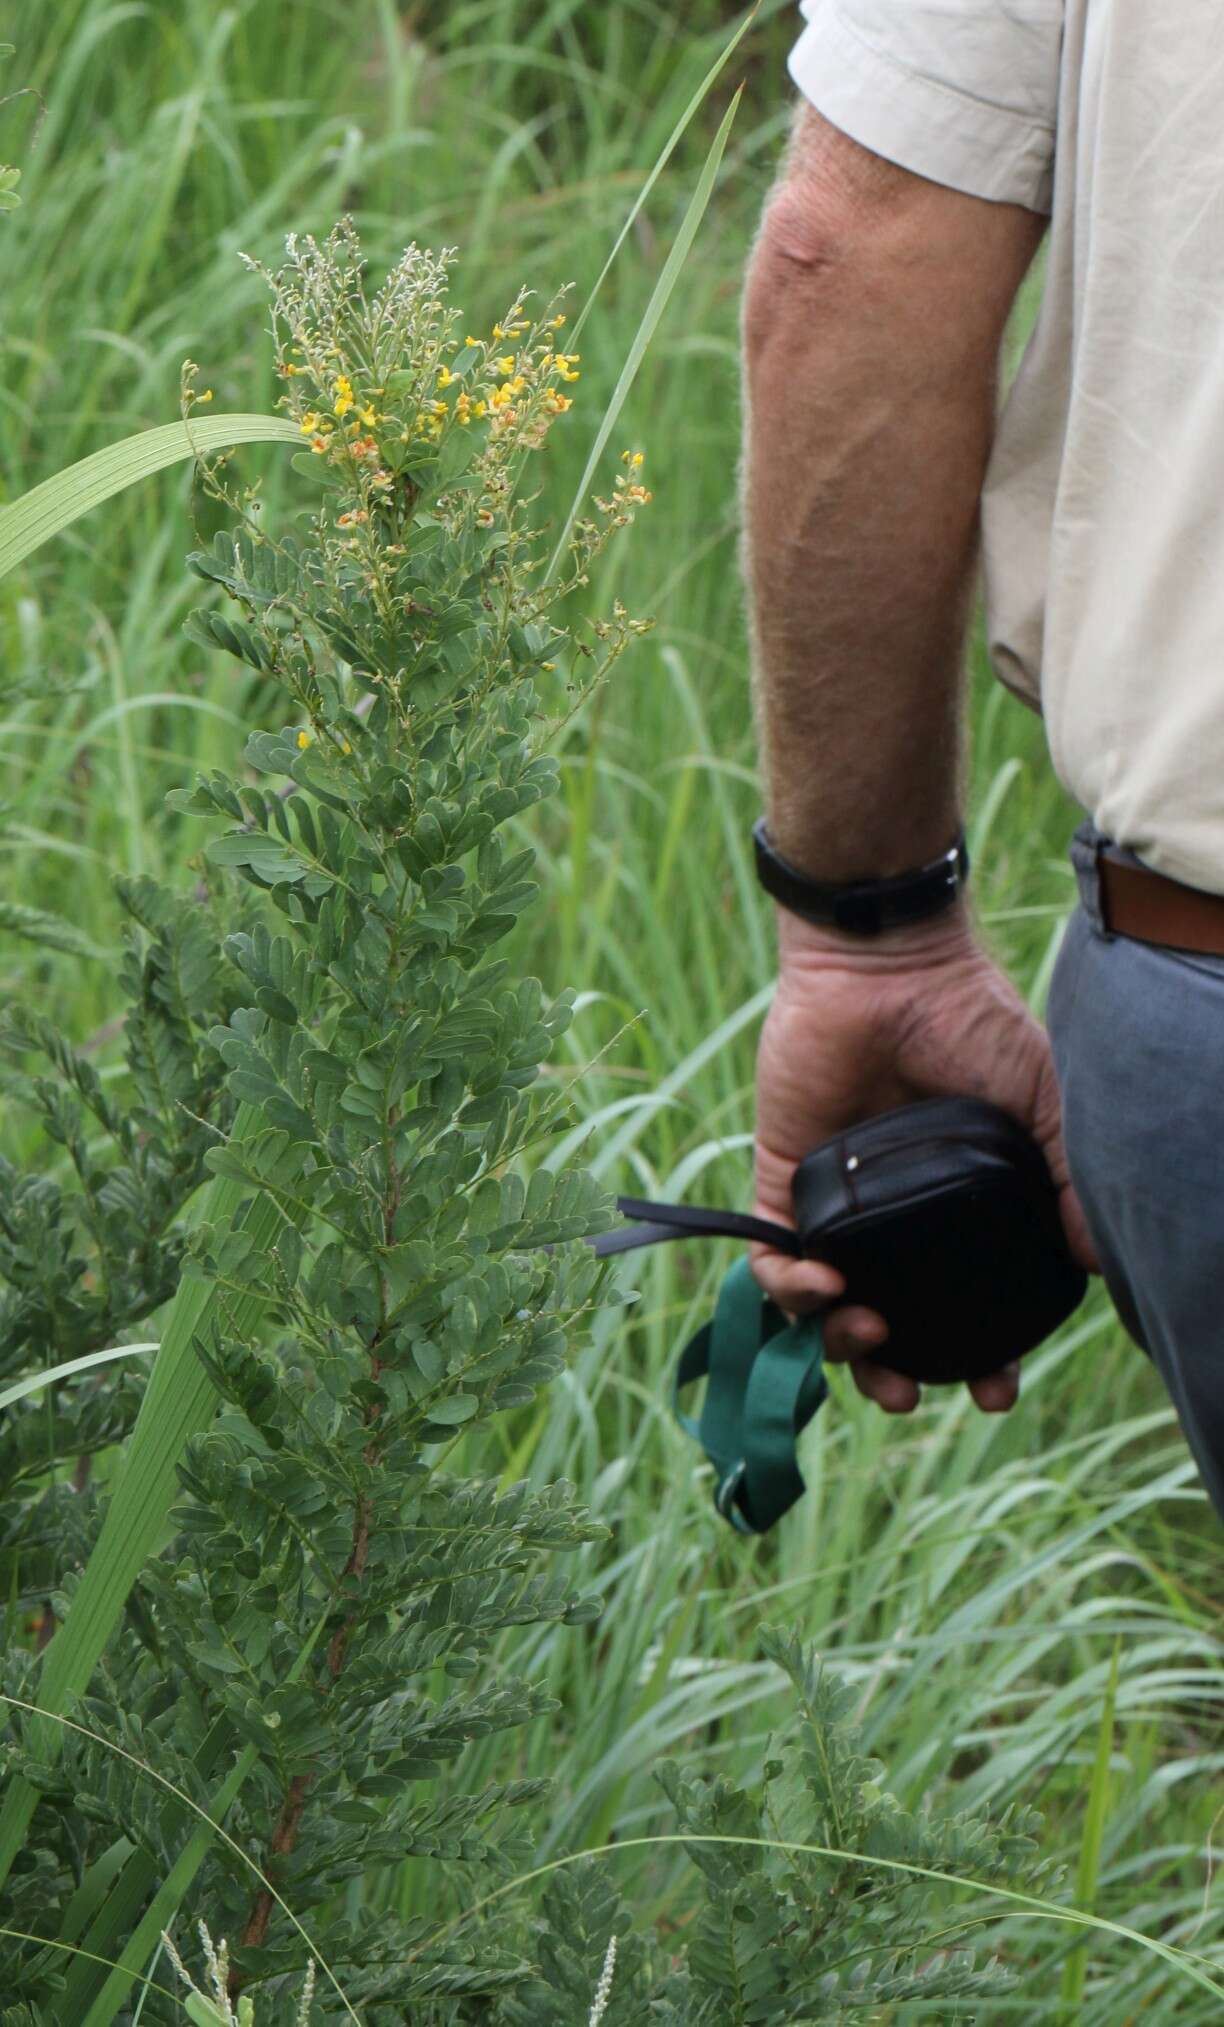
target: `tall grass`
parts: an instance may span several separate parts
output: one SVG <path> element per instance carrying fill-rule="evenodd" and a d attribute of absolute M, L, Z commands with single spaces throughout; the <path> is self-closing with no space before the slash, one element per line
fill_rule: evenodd
<path fill-rule="evenodd" d="M 515 1658 L 550 1679 L 564 1710 L 534 1732 L 521 1771 L 555 1775 L 553 1812 L 539 1855 L 669 1827 L 650 1775 L 664 1751 L 698 1752 L 710 1767 L 750 1770 L 781 1706 L 755 1630 L 775 1615 L 800 1623 L 859 1685 L 868 1741 L 909 1805 L 941 1787 L 974 1802 L 1020 1798 L 1046 1811 L 1050 1846 L 1094 1892 L 1096 1912 L 1219 1958 L 1223 1917 L 1212 1843 L 1221 1784 L 1219 1539 L 1155 1374 L 1120 1332 L 1102 1291 L 1026 1368 L 1021 1404 L 1006 1418 L 981 1418 L 963 1394 L 932 1394 L 912 1421 L 891 1421 L 840 1385 L 804 1451 L 810 1497 L 767 1542 L 734 1539 L 712 1513 L 709 1482 L 666 1408 L 670 1361 L 709 1307 L 729 1246 L 668 1248 L 622 1274 L 640 1300 L 602 1318 L 590 1348 L 542 1412 L 508 1433 L 505 1474 L 571 1475 L 616 1532 L 593 1566 L 609 1602 L 590 1639 L 520 1639 Z M 274 257 L 286 229 L 323 230 L 348 207 L 376 259 L 413 237 L 462 249 L 454 297 L 475 321 L 491 318 L 527 272 L 589 288 L 643 178 L 736 17 L 716 0 L 593 8 L 576 0 L 458 0 L 450 7 L 235 4 L 17 0 L 7 83 L 38 87 L 46 113 L 30 97 L 1 112 L 0 154 L 22 166 L 22 209 L 0 220 L 0 499 L 134 429 L 174 419 L 180 360 L 196 358 L 221 410 L 267 408 L 275 395 L 256 288 L 235 253 Z M 758 801 L 736 554 L 739 275 L 788 120 L 790 5 L 769 5 L 629 234 L 582 341 L 584 381 L 547 481 L 560 527 L 720 114 L 741 80 L 747 89 L 709 214 L 624 410 L 619 437 L 644 444 L 655 498 L 649 537 L 624 545 L 590 599 L 657 615 L 657 629 L 568 730 L 564 796 L 529 827 L 551 899 L 515 956 L 585 994 L 565 1064 L 591 1163 L 617 1188 L 747 1202 L 755 1035 L 772 976 L 772 929 L 745 844 Z M 162 807 L 166 789 L 232 755 L 249 707 L 245 680 L 183 641 L 184 553 L 212 521 L 173 470 L 103 507 L 0 587 L 0 894 L 68 916 L 103 951 L 116 937 L 111 870 L 181 871 L 195 837 Z M 992 945 L 1039 1012 L 1072 890 L 1065 845 L 1077 815 L 1049 773 L 1038 722 L 991 680 L 975 637 L 970 839 L 979 907 Z M 1023 1981 L 996 2021 L 1057 2017 L 1088 2027 L 1209 2018 L 1159 1964 L 1008 1918 L 994 1932 Z M 114 1059 L 107 965 L 0 933 L 0 993 L 35 992 L 91 1044 L 104 1075 Z M 666 1847 L 617 1860 L 645 1915 L 674 1905 L 684 1862 Z M 428 1889 L 409 1865 L 374 1886 L 410 1910 Z M 241 464 L 280 497 L 279 453 L 247 448 Z M 1011 362 L 1035 309 L 1037 275 L 1016 314 Z M 19 1118 L 2 1119 L 0 1146 L 31 1155 Z"/>

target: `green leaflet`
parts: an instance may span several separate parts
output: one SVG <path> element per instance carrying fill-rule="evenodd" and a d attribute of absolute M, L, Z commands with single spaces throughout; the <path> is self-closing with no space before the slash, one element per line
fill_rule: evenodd
<path fill-rule="evenodd" d="M 254 414 L 231 414 L 163 425 L 112 444 L 47 479 L 0 513 L 0 579 L 40 546 L 104 500 L 162 469 L 204 452 L 212 453 L 239 443 L 261 441 L 301 442 L 300 430 L 287 419 Z"/>

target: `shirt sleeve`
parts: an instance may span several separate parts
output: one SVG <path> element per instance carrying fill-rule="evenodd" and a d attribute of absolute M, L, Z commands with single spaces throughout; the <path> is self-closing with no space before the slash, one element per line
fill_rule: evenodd
<path fill-rule="evenodd" d="M 827 120 L 872 151 L 934 181 L 993 201 L 1010 201 L 1047 215 L 1051 213 L 1064 0 L 801 0 L 806 26 L 789 56 L 789 73 L 801 92 Z"/>

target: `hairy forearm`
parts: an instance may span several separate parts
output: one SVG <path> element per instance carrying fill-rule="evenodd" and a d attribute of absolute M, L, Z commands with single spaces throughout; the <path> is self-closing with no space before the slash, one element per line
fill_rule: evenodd
<path fill-rule="evenodd" d="M 834 202 L 824 223 L 799 214 L 786 188 L 769 209 L 749 266 L 744 304 L 745 437 L 743 551 L 753 649 L 755 706 L 770 835 L 782 853 L 816 878 L 833 881 L 887 876 L 933 858 L 951 843 L 962 815 L 962 667 L 976 565 L 980 493 L 996 419 L 999 342 L 1012 296 L 1036 241 L 1022 230 L 980 287 L 981 251 L 942 191 L 918 183 L 894 209 L 845 226 Z M 968 222 L 997 233 L 997 208 L 983 206 Z"/>

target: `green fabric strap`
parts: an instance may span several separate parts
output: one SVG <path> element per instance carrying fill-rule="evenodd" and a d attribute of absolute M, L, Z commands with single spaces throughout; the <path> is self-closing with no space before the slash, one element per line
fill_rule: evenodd
<path fill-rule="evenodd" d="M 719 1511 L 742 1534 L 765 1534 L 806 1490 L 795 1456 L 796 1438 L 828 1396 L 823 1370 L 823 1341 L 817 1317 L 806 1317 L 793 1324 L 762 1291 L 745 1256 L 729 1271 L 720 1288 L 714 1318 L 688 1343 L 678 1363 L 674 1392 L 675 1413 L 682 1427 L 701 1444 L 719 1476 L 715 1499 Z M 681 1390 L 704 1376 L 707 1383 L 700 1415 L 695 1418 L 679 1410 Z"/>

